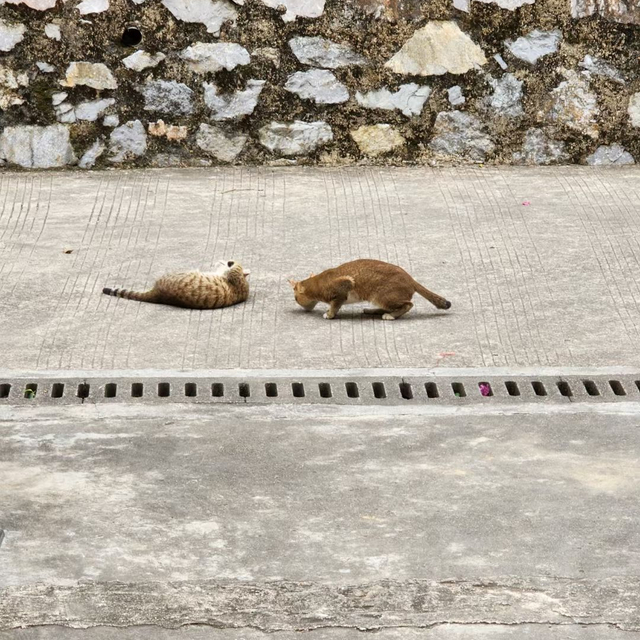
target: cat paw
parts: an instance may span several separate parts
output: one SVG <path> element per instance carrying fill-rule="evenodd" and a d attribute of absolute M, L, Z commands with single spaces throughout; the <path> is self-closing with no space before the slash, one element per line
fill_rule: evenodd
<path fill-rule="evenodd" d="M 393 315 L 386 313 L 382 315 L 382 320 L 394 320 L 396 319 Z"/>
<path fill-rule="evenodd" d="M 323 318 L 326 319 L 334 319 L 335 317 L 335 315 L 331 315 L 329 312 L 325 312 L 323 315 Z"/>

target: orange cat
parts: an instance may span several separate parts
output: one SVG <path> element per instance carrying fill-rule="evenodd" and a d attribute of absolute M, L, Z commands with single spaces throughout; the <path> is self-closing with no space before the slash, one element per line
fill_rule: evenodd
<path fill-rule="evenodd" d="M 103 288 L 103 294 L 140 301 L 197 309 L 211 309 L 229 306 L 245 301 L 248 297 L 249 287 L 247 279 L 250 272 L 244 270 L 239 263 L 232 261 L 219 261 L 216 266 L 216 271 L 209 273 L 204 273 L 197 271 L 169 274 L 158 279 L 152 289 L 146 292 L 137 292 L 120 289 Z"/>
<path fill-rule="evenodd" d="M 319 301 L 330 305 L 329 310 L 324 314 L 324 318 L 331 319 L 335 318 L 342 305 L 368 301 L 375 305 L 379 309 L 365 309 L 365 313 L 381 314 L 383 320 L 395 320 L 408 312 L 413 306 L 411 299 L 416 292 L 423 296 L 439 309 L 448 309 L 452 306 L 449 301 L 422 286 L 400 267 L 377 260 L 361 259 L 346 263 L 300 281 L 288 280 L 294 290 L 296 302 L 307 311 L 312 311 Z"/>

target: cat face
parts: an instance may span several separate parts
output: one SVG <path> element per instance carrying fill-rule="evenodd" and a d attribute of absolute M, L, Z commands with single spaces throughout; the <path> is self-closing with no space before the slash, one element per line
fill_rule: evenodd
<path fill-rule="evenodd" d="M 291 279 L 289 282 L 293 289 L 296 302 L 307 311 L 311 311 L 316 306 L 317 302 L 305 294 L 305 288 L 302 282 L 295 281 Z"/>
<path fill-rule="evenodd" d="M 231 271 L 237 272 L 243 274 L 245 278 L 248 278 L 250 274 L 250 271 L 243 268 L 239 263 L 232 260 L 227 261 L 223 260 L 216 262 L 215 273 L 222 276 L 227 275 Z"/>

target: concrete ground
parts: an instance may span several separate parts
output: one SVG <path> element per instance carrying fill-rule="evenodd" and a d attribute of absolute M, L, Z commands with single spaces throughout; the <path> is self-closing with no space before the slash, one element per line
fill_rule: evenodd
<path fill-rule="evenodd" d="M 540 169 L 267 169 L 169 170 L 99 173 L 0 174 L 0 310 L 4 332 L 12 338 L 3 344 L 3 368 L 16 370 L 99 369 L 158 369 L 533 366 L 637 365 L 640 324 L 639 248 L 640 220 L 635 210 L 640 197 L 640 171 L 634 167 L 609 170 L 575 167 Z M 324 321 L 320 310 L 308 315 L 296 307 L 286 278 L 300 278 L 357 257 L 379 258 L 402 265 L 424 284 L 452 300 L 452 312 L 440 312 L 416 295 L 414 311 L 397 323 L 362 315 L 360 308 L 347 308 L 338 321 Z M 242 261 L 251 271 L 252 295 L 246 304 L 217 311 L 186 311 L 102 296 L 103 285 L 145 289 L 164 271 L 209 267 L 221 257 Z"/>
<path fill-rule="evenodd" d="M 640 640 L 640 405 L 628 397 L 557 404 L 494 400 L 484 405 L 354 406 L 94 403 L 13 405 L 0 399 L 0 640 L 297 640 L 353 640 L 372 630 L 382 640 Z M 582 168 L 478 169 L 255 169 L 77 173 L 0 173 L 0 377 L 107 371 L 123 380 L 143 370 L 270 370 L 284 375 L 291 369 L 389 371 L 406 376 L 421 370 L 475 367 L 475 372 L 633 373 L 638 370 L 640 218 L 634 214 L 640 192 L 640 172 L 633 168 L 608 171 Z M 371 319 L 352 307 L 336 322 L 297 310 L 286 281 L 364 255 L 402 264 L 421 282 L 453 300 L 452 312 L 440 313 L 418 298 L 412 314 L 394 323 Z M 245 305 L 203 313 L 143 304 L 101 296 L 102 286 L 146 287 L 165 270 L 210 266 L 220 257 L 241 260 L 252 272 L 252 296 Z"/>

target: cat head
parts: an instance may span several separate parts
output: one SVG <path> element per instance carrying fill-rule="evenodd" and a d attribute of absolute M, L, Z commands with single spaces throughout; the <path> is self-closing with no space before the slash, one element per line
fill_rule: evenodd
<path fill-rule="evenodd" d="M 307 311 L 311 311 L 316 306 L 317 302 L 308 296 L 305 291 L 305 286 L 303 282 L 292 280 L 294 279 L 289 279 L 289 283 L 293 289 L 296 302 Z"/>
<path fill-rule="evenodd" d="M 215 272 L 221 275 L 226 275 L 231 272 L 242 274 L 247 280 L 250 274 L 250 271 L 243 268 L 238 262 L 231 260 L 227 261 L 221 260 L 217 263 Z"/>

